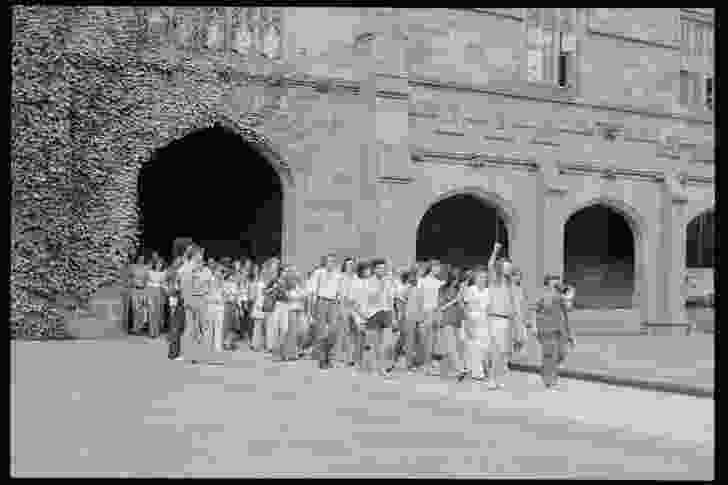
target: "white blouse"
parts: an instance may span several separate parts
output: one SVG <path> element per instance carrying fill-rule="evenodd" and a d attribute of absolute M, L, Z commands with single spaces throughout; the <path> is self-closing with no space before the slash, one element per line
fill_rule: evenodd
<path fill-rule="evenodd" d="M 469 286 L 471 287 L 466 288 L 463 294 L 463 299 L 466 305 L 467 312 L 469 313 L 486 314 L 490 300 L 488 287 L 481 290 L 475 285 Z"/>
<path fill-rule="evenodd" d="M 166 271 L 159 271 L 149 270 L 147 274 L 147 286 L 150 287 L 159 288 L 163 287 L 166 279 L 167 275 Z"/>

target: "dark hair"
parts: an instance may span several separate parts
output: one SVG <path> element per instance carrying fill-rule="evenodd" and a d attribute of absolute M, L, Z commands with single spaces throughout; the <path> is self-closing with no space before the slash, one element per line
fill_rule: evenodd
<path fill-rule="evenodd" d="M 362 277 L 364 270 L 369 269 L 371 269 L 371 266 L 369 262 L 365 261 L 360 261 L 357 266 L 356 272 L 358 277 Z"/>
<path fill-rule="evenodd" d="M 370 264 L 372 268 L 373 269 L 378 266 L 382 265 L 386 265 L 386 260 L 382 258 L 374 258 L 370 263 Z"/>
<path fill-rule="evenodd" d="M 345 272 L 347 263 L 351 262 L 354 266 L 355 271 L 356 269 L 356 263 L 353 257 L 346 257 L 342 263 L 341 270 L 342 273 Z"/>
<path fill-rule="evenodd" d="M 561 278 L 559 275 L 551 273 L 552 274 L 548 274 L 544 277 L 543 284 L 545 286 L 547 286 L 551 281 L 556 280 L 561 280 Z"/>

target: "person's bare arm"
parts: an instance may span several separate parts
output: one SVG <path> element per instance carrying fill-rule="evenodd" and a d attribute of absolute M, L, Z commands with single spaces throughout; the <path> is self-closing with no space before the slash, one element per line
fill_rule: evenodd
<path fill-rule="evenodd" d="M 489 272 L 493 271 L 495 267 L 495 263 L 499 252 L 502 246 L 499 242 L 496 241 L 488 261 L 488 268 Z"/>

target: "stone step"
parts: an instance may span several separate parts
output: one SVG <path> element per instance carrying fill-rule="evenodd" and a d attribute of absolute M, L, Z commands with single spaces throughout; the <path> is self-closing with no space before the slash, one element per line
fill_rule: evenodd
<path fill-rule="evenodd" d="M 593 335 L 624 334 L 639 334 L 641 330 L 641 318 L 639 309 L 581 309 L 569 312 L 569 321 L 575 333 L 584 335 L 595 334 Z"/>

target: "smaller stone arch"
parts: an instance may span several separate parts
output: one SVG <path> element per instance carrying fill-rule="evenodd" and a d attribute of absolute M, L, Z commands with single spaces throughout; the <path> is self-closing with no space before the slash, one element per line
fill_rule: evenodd
<path fill-rule="evenodd" d="M 571 217 L 582 210 L 593 206 L 602 205 L 614 210 L 624 217 L 627 223 L 632 231 L 635 242 L 642 240 L 646 233 L 647 227 L 646 219 L 634 207 L 623 201 L 615 198 L 604 196 L 598 196 L 579 203 L 566 214 L 565 214 L 562 226 L 565 226 Z"/>
<path fill-rule="evenodd" d="M 421 238 L 425 233 L 422 225 L 433 221 L 428 219 L 432 210 L 451 199 L 463 196 L 468 196 L 482 204 L 485 210 L 490 209 L 494 210 L 499 226 L 504 227 L 507 237 L 507 246 L 511 255 L 515 247 L 517 219 L 516 211 L 512 204 L 500 195 L 476 186 L 466 186 L 444 191 L 440 193 L 422 210 L 414 228 L 416 236 L 415 241 L 415 252 L 419 254 Z M 442 245 L 442 240 L 438 243 L 427 243 L 422 246 L 431 249 Z M 474 255 L 473 253 L 467 256 L 463 253 L 464 260 L 470 260 Z M 485 253 L 489 253 L 489 248 L 484 248 Z M 453 256 L 458 260 L 458 256 Z"/>
<path fill-rule="evenodd" d="M 433 207 L 444 200 L 456 195 L 470 195 L 475 197 L 486 203 L 489 206 L 493 207 L 505 223 L 509 238 L 509 242 L 512 248 L 512 243 L 516 238 L 516 233 L 518 225 L 517 212 L 512 203 L 497 193 L 485 190 L 477 186 L 466 186 L 464 187 L 451 189 L 441 193 L 436 197 L 434 201 L 427 205 L 426 209 L 422 213 L 418 220 L 418 227 L 426 213 Z"/>
<path fill-rule="evenodd" d="M 619 215 L 624 221 L 631 232 L 632 240 L 632 304 L 642 307 L 646 305 L 647 291 L 647 273 L 643 263 L 646 259 L 646 243 L 648 227 L 644 216 L 632 206 L 623 200 L 601 195 L 581 201 L 564 214 L 561 226 L 564 256 L 564 275 L 568 271 L 567 262 L 569 258 L 567 252 L 567 226 L 570 220 L 577 214 L 586 209 L 599 206 L 605 207 Z M 584 279 L 583 283 L 589 288 Z"/>

